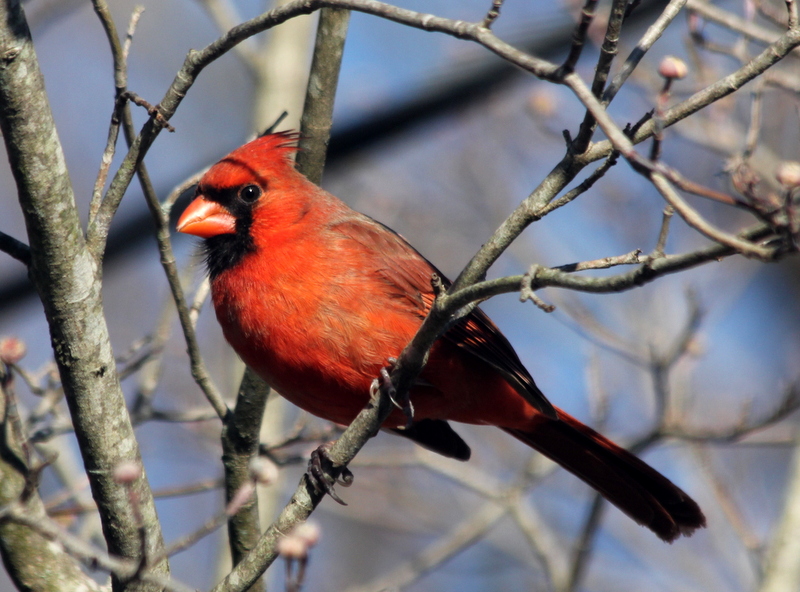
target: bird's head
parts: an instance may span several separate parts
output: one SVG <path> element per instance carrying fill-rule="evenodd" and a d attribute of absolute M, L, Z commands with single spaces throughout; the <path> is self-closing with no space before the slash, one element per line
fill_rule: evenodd
<path fill-rule="evenodd" d="M 204 238 L 207 264 L 212 277 L 233 266 L 245 255 L 255 249 L 254 224 L 258 219 L 263 227 L 278 228 L 291 220 L 303 195 L 309 193 L 302 190 L 309 182 L 295 170 L 291 156 L 296 150 L 297 133 L 281 132 L 260 137 L 235 150 L 210 168 L 198 183 L 194 199 L 182 214 L 177 223 L 177 231 Z"/>
<path fill-rule="evenodd" d="M 177 224 L 177 231 L 207 239 L 220 235 L 247 232 L 252 221 L 254 211 L 266 204 L 270 195 L 290 188 L 286 186 L 298 177 L 290 157 L 296 150 L 297 133 L 281 132 L 260 137 L 236 149 L 209 169 L 198 183 L 195 198 L 182 214 Z"/>

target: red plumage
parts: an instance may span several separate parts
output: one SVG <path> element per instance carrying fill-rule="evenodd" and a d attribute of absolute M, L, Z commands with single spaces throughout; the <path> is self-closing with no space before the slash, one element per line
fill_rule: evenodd
<path fill-rule="evenodd" d="M 178 222 L 179 230 L 205 238 L 214 307 L 225 336 L 244 361 L 286 398 L 314 415 L 342 424 L 348 424 L 368 401 L 370 386 L 390 357 L 397 356 L 417 331 L 433 300 L 431 277 L 437 270 L 398 234 L 352 209 L 299 174 L 293 167 L 294 134 L 271 134 L 244 145 L 212 167 L 198 184 L 197 197 Z M 383 426 L 445 455 L 466 461 L 469 449 L 446 421 L 498 426 L 583 479 L 633 519 L 669 542 L 706 524 L 697 503 L 657 471 L 569 415 L 550 406 L 504 336 L 479 308 L 435 342 L 417 385 L 410 392 L 415 424 L 405 431 L 406 417 L 396 409 Z"/>

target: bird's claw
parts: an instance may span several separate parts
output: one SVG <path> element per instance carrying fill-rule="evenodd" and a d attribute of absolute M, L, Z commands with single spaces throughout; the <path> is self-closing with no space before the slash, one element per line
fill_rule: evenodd
<path fill-rule="evenodd" d="M 320 446 L 312 452 L 308 465 L 306 477 L 312 488 L 318 493 L 327 494 L 338 503 L 342 505 L 348 505 L 338 495 L 333 486 L 338 484 L 348 488 L 354 481 L 353 473 L 346 467 L 337 467 L 329 457 L 329 452 L 332 442 Z M 338 472 L 338 477 L 330 476 Z"/>
<path fill-rule="evenodd" d="M 406 423 L 405 427 L 408 428 L 413 424 L 414 414 L 414 408 L 408 393 L 398 402 L 397 391 L 392 382 L 390 374 L 390 368 L 394 368 L 397 362 L 396 358 L 388 357 L 389 368 L 385 367 L 381 368 L 380 373 L 380 377 L 373 380 L 370 387 L 370 396 L 373 401 L 377 401 L 379 391 L 382 389 L 386 391 L 387 395 L 393 406 L 402 411 L 406 418 Z"/>

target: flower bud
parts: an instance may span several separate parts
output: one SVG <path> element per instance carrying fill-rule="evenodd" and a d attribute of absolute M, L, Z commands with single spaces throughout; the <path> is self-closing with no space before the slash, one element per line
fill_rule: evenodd
<path fill-rule="evenodd" d="M 658 72 L 660 76 L 670 79 L 683 79 L 688 73 L 688 67 L 684 61 L 674 56 L 665 56 L 662 60 L 659 66 Z"/>
<path fill-rule="evenodd" d="M 301 538 L 293 535 L 289 535 L 279 539 L 277 546 L 278 553 L 288 559 L 303 559 L 307 557 L 309 545 Z"/>
<path fill-rule="evenodd" d="M 272 461 L 264 457 L 259 456 L 252 458 L 249 465 L 250 475 L 253 480 L 262 485 L 268 485 L 276 481 L 278 477 L 278 468 Z"/>
<path fill-rule="evenodd" d="M 530 114 L 535 116 L 547 118 L 551 117 L 556 113 L 558 106 L 557 98 L 551 89 L 539 86 L 528 97 L 526 106 Z"/>
<path fill-rule="evenodd" d="M 0 362 L 7 364 L 16 364 L 26 355 L 27 349 L 25 343 L 21 340 L 15 337 L 7 337 L 0 339 Z"/>
<path fill-rule="evenodd" d="M 800 162 L 792 161 L 785 161 L 780 163 L 776 171 L 776 177 L 779 183 L 785 187 L 792 188 L 800 186 Z"/>
<path fill-rule="evenodd" d="M 320 527 L 315 522 L 307 522 L 300 524 L 291 531 L 292 535 L 300 538 L 305 541 L 308 547 L 313 547 L 319 542 L 321 531 Z"/>
<path fill-rule="evenodd" d="M 142 472 L 142 468 L 141 464 L 135 461 L 122 461 L 114 468 L 113 477 L 116 482 L 120 484 L 131 484 L 141 476 Z"/>

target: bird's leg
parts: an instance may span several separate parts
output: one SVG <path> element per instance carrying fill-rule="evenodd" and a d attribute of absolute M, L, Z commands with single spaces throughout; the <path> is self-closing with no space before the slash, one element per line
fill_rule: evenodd
<path fill-rule="evenodd" d="M 406 420 L 405 429 L 409 428 L 413 424 L 414 414 L 414 407 L 410 400 L 410 396 L 408 392 L 402 397 L 401 401 L 397 401 L 397 391 L 392 382 L 389 369 L 393 369 L 397 362 L 396 358 L 388 357 L 389 368 L 383 367 L 380 371 L 380 377 L 373 380 L 370 387 L 370 396 L 373 401 L 377 403 L 378 393 L 380 389 L 384 389 L 393 405 L 404 413 Z"/>
<path fill-rule="evenodd" d="M 332 442 L 320 446 L 312 452 L 308 465 L 306 476 L 309 483 L 316 492 L 326 494 L 342 505 L 347 505 L 335 492 L 334 485 L 338 484 L 348 488 L 353 483 L 354 477 L 352 472 L 345 466 L 336 466 L 330 458 L 329 452 Z"/>

